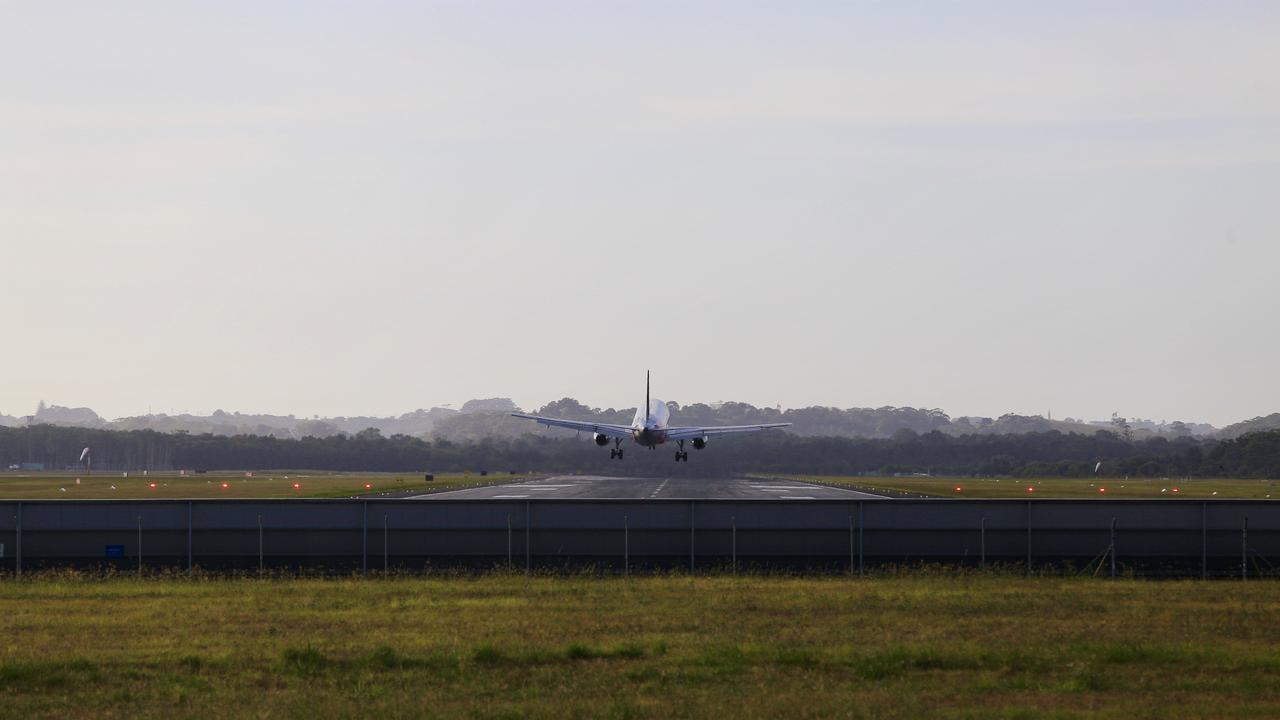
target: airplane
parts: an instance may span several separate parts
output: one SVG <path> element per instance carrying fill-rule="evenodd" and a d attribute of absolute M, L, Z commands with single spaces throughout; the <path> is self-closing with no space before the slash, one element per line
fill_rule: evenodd
<path fill-rule="evenodd" d="M 593 433 L 593 442 L 602 447 L 613 441 L 614 447 L 610 451 L 610 458 L 621 460 L 623 456 L 622 440 L 630 437 L 635 443 L 653 450 L 658 445 L 670 441 L 677 443 L 680 449 L 675 452 L 675 462 L 688 461 L 688 452 L 683 449 L 688 440 L 696 450 L 704 449 L 710 436 L 763 430 L 788 426 L 792 423 L 773 423 L 733 426 L 695 427 L 668 427 L 670 411 L 663 401 L 650 397 L 649 374 L 647 370 L 646 375 L 646 404 L 637 410 L 631 425 L 608 424 L 550 418 L 522 413 L 510 413 L 515 417 L 532 420 L 549 427 L 558 427 Z"/>

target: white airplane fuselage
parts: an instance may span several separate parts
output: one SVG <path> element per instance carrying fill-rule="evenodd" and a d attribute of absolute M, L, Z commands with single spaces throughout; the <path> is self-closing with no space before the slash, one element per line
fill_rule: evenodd
<path fill-rule="evenodd" d="M 638 407 L 631 426 L 633 439 L 636 444 L 650 447 L 665 443 L 670 412 L 665 402 L 652 397 L 648 402 L 649 406 L 646 410 Z"/>

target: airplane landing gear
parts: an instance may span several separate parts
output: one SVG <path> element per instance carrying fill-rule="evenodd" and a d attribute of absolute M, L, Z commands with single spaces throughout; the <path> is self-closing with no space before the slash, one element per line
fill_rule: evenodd
<path fill-rule="evenodd" d="M 620 447 L 622 439 L 620 438 L 615 438 L 614 440 L 615 448 L 610 450 L 610 458 L 621 460 L 623 457 L 623 449 Z"/>
<path fill-rule="evenodd" d="M 684 440 L 677 440 L 680 450 L 675 451 L 675 462 L 687 462 L 688 458 L 688 453 L 684 449 Z"/>

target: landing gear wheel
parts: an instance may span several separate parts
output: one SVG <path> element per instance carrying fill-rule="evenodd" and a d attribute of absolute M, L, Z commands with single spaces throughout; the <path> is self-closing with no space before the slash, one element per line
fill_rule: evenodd
<path fill-rule="evenodd" d="M 623 459 L 623 450 L 619 448 L 619 449 L 616 450 L 616 457 L 619 461 Z"/>
<path fill-rule="evenodd" d="M 675 462 L 687 462 L 688 458 L 688 452 L 675 451 Z"/>

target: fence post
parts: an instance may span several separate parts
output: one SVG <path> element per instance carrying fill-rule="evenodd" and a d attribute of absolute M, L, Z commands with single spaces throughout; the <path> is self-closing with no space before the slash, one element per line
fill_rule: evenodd
<path fill-rule="evenodd" d="M 985 516 L 980 516 L 980 569 L 985 569 Z"/>
<path fill-rule="evenodd" d="M 139 514 L 137 517 L 137 554 L 138 567 L 137 569 L 138 575 L 140 578 L 142 573 L 143 559 L 142 534 L 142 518 Z"/>
<path fill-rule="evenodd" d="M 855 550 L 854 517 L 851 508 L 848 514 L 848 544 L 849 558 L 848 573 L 851 577 L 854 574 L 856 565 Z"/>
<path fill-rule="evenodd" d="M 1109 550 L 1110 558 L 1110 573 L 1113 580 L 1116 576 L 1116 545 L 1115 541 L 1116 525 L 1116 517 L 1111 518 L 1110 533 L 1110 546 Z"/>
<path fill-rule="evenodd" d="M 264 552 L 263 531 L 262 516 L 260 513 L 257 515 L 258 533 L 259 576 L 263 573 L 264 567 Z"/>
<path fill-rule="evenodd" d="M 731 516 L 731 557 L 732 573 L 736 575 L 737 566 L 736 557 L 736 516 Z"/>
<path fill-rule="evenodd" d="M 187 568 L 190 574 L 193 570 L 193 547 L 192 543 L 193 535 L 193 505 L 192 501 L 188 501 L 188 509 L 187 546 Z"/>
<path fill-rule="evenodd" d="M 368 539 L 367 526 L 367 520 L 368 502 L 367 500 L 362 503 L 363 514 L 362 515 L 362 575 L 367 575 L 367 543 Z"/>
<path fill-rule="evenodd" d="M 531 535 L 530 531 L 531 521 L 531 503 L 526 500 L 525 534 L 526 568 L 526 574 L 531 573 Z"/>
<path fill-rule="evenodd" d="M 1242 530 L 1242 556 L 1241 577 L 1242 581 L 1247 580 L 1247 530 L 1248 518 L 1246 515 L 1243 519 Z"/>
<path fill-rule="evenodd" d="M 21 502 L 17 502 L 15 550 L 15 579 L 20 579 L 22 571 L 22 554 L 23 516 L 23 506 Z"/>
<path fill-rule="evenodd" d="M 512 532 L 511 513 L 507 512 L 507 548 L 508 572 L 512 569 L 513 564 L 512 551 Z"/>
<path fill-rule="evenodd" d="M 384 561 L 384 576 L 389 571 L 389 541 L 388 520 L 386 512 L 384 510 L 383 525 L 384 535 L 383 539 Z"/>
<path fill-rule="evenodd" d="M 1202 550 L 1201 554 L 1202 564 L 1202 580 L 1207 579 L 1207 501 L 1202 501 Z"/>
<path fill-rule="evenodd" d="M 858 552 L 858 569 L 859 575 L 865 574 L 864 555 L 864 540 L 863 536 L 864 530 L 864 516 L 863 509 L 864 501 L 859 500 L 858 505 L 857 536 Z"/>
<path fill-rule="evenodd" d="M 690 500 L 690 573 L 694 573 L 695 567 L 695 501 Z"/>
<path fill-rule="evenodd" d="M 1031 540 L 1032 530 L 1031 509 L 1032 507 L 1030 499 L 1026 503 L 1026 574 L 1030 577 L 1032 566 L 1032 561 Z"/>

